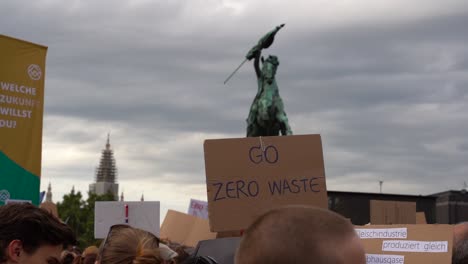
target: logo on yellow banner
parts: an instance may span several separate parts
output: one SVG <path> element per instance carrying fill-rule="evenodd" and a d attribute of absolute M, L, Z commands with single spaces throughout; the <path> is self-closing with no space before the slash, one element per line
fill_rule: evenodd
<path fill-rule="evenodd" d="M 42 71 L 39 65 L 34 64 L 30 64 L 32 65 L 29 65 L 28 70 L 27 69 L 29 77 L 33 80 L 40 80 L 42 75 Z"/>

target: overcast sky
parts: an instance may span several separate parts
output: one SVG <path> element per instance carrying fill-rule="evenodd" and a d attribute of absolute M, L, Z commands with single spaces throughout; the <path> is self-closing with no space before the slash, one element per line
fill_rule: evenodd
<path fill-rule="evenodd" d="M 468 37 L 468 1 L 412 0 L 271 1 L 235 0 L 69 0 L 1 0 L 0 5 L 0 33 L 48 46 L 43 141 L 42 190 L 51 181 L 56 202 L 74 186 L 85 194 L 92 181 L 109 131 L 119 172 L 119 185 L 127 200 L 139 200 L 143 192 L 146 200 L 160 200 L 164 215 L 167 207 L 186 212 L 190 198 L 206 200 L 203 148 L 203 140 L 213 138 L 244 137 L 249 108 L 257 89 L 252 63 L 248 63 L 224 86 L 223 81 L 243 59 L 246 53 L 262 35 L 282 23 L 287 24 L 278 34 L 273 45 L 263 53 L 278 55 L 280 62 L 277 80 L 293 132 L 297 134 L 322 134 L 328 190 L 379 192 L 379 179 L 384 181 L 383 192 L 426 195 L 451 189 L 460 190 L 468 179 Z"/>

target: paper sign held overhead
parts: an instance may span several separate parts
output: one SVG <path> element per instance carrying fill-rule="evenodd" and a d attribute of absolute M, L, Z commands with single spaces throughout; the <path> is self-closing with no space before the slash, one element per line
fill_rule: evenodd
<path fill-rule="evenodd" d="M 205 201 L 198 200 L 194 199 L 191 199 L 190 202 L 188 212 L 189 215 L 191 215 L 205 219 L 208 219 L 208 203 Z"/>
<path fill-rule="evenodd" d="M 328 208 L 323 154 L 320 135 L 301 135 L 299 136 L 288 136 L 229 139 L 206 140 L 204 144 L 210 227 L 212 231 L 231 231 L 245 229 L 261 214 L 271 209 L 287 205 L 311 205 L 323 208 Z"/>
<path fill-rule="evenodd" d="M 165 218 L 161 226 L 161 233 L 160 231 L 161 238 L 168 238 L 170 241 L 179 243 L 191 247 L 195 247 L 199 241 L 203 240 L 212 239 L 216 237 L 216 233 L 210 232 L 208 220 L 183 213 L 172 210 L 168 210 Z"/>
<path fill-rule="evenodd" d="M 160 202 L 95 202 L 95 226 L 94 230 L 95 234 L 95 238 L 99 238 L 102 239 L 106 237 L 111 226 L 117 224 L 127 224 L 133 227 L 145 230 L 159 236 L 160 226 Z"/>

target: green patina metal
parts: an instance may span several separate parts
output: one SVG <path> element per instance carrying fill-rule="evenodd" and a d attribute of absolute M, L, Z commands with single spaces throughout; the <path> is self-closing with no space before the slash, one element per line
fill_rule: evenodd
<path fill-rule="evenodd" d="M 253 47 L 246 55 L 246 60 L 250 60 L 254 59 L 254 67 L 258 81 L 258 90 L 251 106 L 247 120 L 247 137 L 268 136 L 278 136 L 281 131 L 281 135 L 292 135 L 292 133 L 279 91 L 275 76 L 280 62 L 276 56 L 271 55 L 265 60 L 261 55 L 261 51 L 271 46 L 274 40 L 275 34 L 285 25 L 283 24 L 269 32 L 259 40 L 258 44 Z M 262 65 L 260 69 L 260 60 Z"/>

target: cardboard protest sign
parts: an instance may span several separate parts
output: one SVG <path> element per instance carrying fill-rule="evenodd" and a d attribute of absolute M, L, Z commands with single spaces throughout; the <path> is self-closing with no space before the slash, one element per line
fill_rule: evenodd
<path fill-rule="evenodd" d="M 217 232 L 216 238 L 220 238 L 233 237 L 241 237 L 243 234 L 243 230 L 238 230 L 240 231 L 225 231 Z"/>
<path fill-rule="evenodd" d="M 416 215 L 416 224 L 427 224 L 426 218 L 425 216 L 425 212 L 417 212 Z"/>
<path fill-rule="evenodd" d="M 24 200 L 30 201 L 35 205 L 39 205 L 39 194 L 41 170 L 42 137 L 44 98 L 45 71 L 47 47 L 10 37 L 0 34 L 0 168 L 0 205 L 4 205 L 7 200 L 11 202 Z"/>
<path fill-rule="evenodd" d="M 161 226 L 161 238 L 168 238 L 170 241 L 193 247 L 195 247 L 200 240 L 212 239 L 216 237 L 216 233 L 210 232 L 208 220 L 197 217 L 176 211 L 172 210 L 168 210 L 165 218 Z"/>
<path fill-rule="evenodd" d="M 387 263 L 410 264 L 450 264 L 452 255 L 453 229 L 452 225 L 371 225 L 367 226 L 356 226 L 356 232 L 363 242 L 366 254 L 367 264 Z"/>
<path fill-rule="evenodd" d="M 189 215 L 191 215 L 205 219 L 208 219 L 208 203 L 205 201 L 198 200 L 194 199 L 191 199 L 190 202 L 188 212 Z"/>
<path fill-rule="evenodd" d="M 160 202 L 155 201 L 141 202 L 110 202 L 95 202 L 95 221 L 94 232 L 97 239 L 106 237 L 111 226 L 117 224 L 127 224 L 133 227 L 145 230 L 159 236 L 160 226 Z"/>
<path fill-rule="evenodd" d="M 374 225 L 379 224 L 416 224 L 416 203 L 414 202 L 385 201 L 380 200 L 370 200 L 370 223 Z"/>
<path fill-rule="evenodd" d="M 261 137 L 253 138 L 206 140 L 204 144 L 210 227 L 212 231 L 232 231 L 246 229 L 256 217 L 273 208 L 287 205 L 300 204 L 317 206 L 323 208 L 328 208 L 323 154 L 320 135 L 302 135 L 296 136 Z"/>
<path fill-rule="evenodd" d="M 54 203 L 47 201 L 40 204 L 39 208 L 43 209 L 47 211 L 57 218 L 59 218 L 57 206 Z"/>

